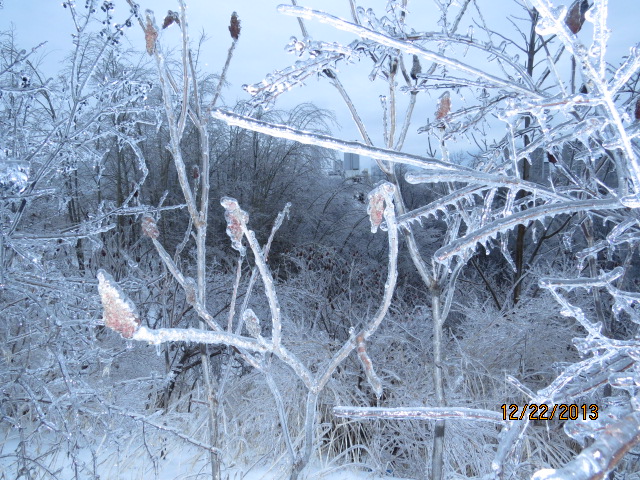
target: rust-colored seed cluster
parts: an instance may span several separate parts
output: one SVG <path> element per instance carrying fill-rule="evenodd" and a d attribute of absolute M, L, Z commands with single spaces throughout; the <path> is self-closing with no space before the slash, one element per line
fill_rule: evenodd
<path fill-rule="evenodd" d="M 242 245 L 243 230 L 243 226 L 248 220 L 248 215 L 242 210 L 240 208 L 236 200 L 229 197 L 225 197 L 221 200 L 221 204 L 225 209 L 225 218 L 227 222 L 227 227 L 226 231 L 232 242 L 232 247 L 244 254 L 245 249 Z"/>
<path fill-rule="evenodd" d="M 124 338 L 129 339 L 133 337 L 141 322 L 134 305 L 132 301 L 126 297 L 112 277 L 103 270 L 99 270 L 97 276 L 99 282 L 98 288 L 104 310 L 103 315 L 104 322 L 107 327 L 117 332 Z"/>
<path fill-rule="evenodd" d="M 158 35 L 158 33 L 155 28 L 150 18 L 147 18 L 146 28 L 144 29 L 146 46 L 146 50 L 149 55 L 153 55 L 155 48 L 156 42 Z"/>
<path fill-rule="evenodd" d="M 380 193 L 377 192 L 372 194 L 369 199 L 369 204 L 368 211 L 372 228 L 377 229 L 380 225 L 382 221 L 384 212 L 384 196 Z"/>
<path fill-rule="evenodd" d="M 588 0 L 575 0 L 571 6 L 565 18 L 565 23 L 569 29 L 573 34 L 577 34 L 581 29 L 585 21 L 585 16 L 586 12 L 589 8 L 589 4 Z"/>
<path fill-rule="evenodd" d="M 156 223 L 153 217 L 149 215 L 145 215 L 142 219 L 142 230 L 143 234 L 153 239 L 157 239 L 159 236 L 159 231 Z"/>
<path fill-rule="evenodd" d="M 241 29 L 240 22 L 239 20 L 236 12 L 233 12 L 231 16 L 229 29 L 231 36 L 234 40 L 238 40 L 239 38 L 240 33 Z"/>
<path fill-rule="evenodd" d="M 451 107 L 451 103 L 450 96 L 449 92 L 444 92 L 440 98 L 436 112 L 435 119 L 440 120 L 447 116 L 450 111 Z"/>

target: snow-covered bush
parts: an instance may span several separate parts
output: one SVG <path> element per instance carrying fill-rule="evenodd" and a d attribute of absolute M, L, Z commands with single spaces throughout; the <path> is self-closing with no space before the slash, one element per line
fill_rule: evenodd
<path fill-rule="evenodd" d="M 83 9 L 64 3 L 76 26 L 71 54 L 56 78 L 46 78 L 37 61 L 43 46 L 24 51 L 16 44 L 13 32 L 0 33 L 0 291 L 1 321 L 0 406 L 3 425 L 10 426 L 2 446 L 2 473 L 15 478 L 35 478 L 42 475 L 54 476 L 59 456 L 66 457 L 76 479 L 96 477 L 96 459 L 104 453 L 98 446 L 102 438 L 116 439 L 122 425 L 117 418 L 104 420 L 110 401 L 120 402 L 119 390 L 105 384 L 101 378 L 118 369 L 121 360 L 132 355 L 121 342 L 110 342 L 96 324 L 100 304 L 95 295 L 95 258 L 103 258 L 104 244 L 118 227 L 122 215 L 135 210 L 135 191 L 145 179 L 146 165 L 136 154 L 135 126 L 144 115 L 143 103 L 149 86 L 133 70 L 125 71 L 126 60 L 118 61 L 119 43 L 129 19 L 115 18 L 110 10 Z M 135 189 L 117 200 L 106 180 L 113 172 L 104 160 L 127 148 L 133 160 L 129 166 L 129 182 Z M 155 380 L 150 378 L 129 388 L 133 401 L 144 399 Z M 127 369 L 129 380 L 139 374 L 133 369 Z M 109 69 L 119 63 L 121 70 Z"/>

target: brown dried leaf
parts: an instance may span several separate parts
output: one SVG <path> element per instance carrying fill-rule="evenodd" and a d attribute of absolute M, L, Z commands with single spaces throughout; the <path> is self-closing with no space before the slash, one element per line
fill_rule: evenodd
<path fill-rule="evenodd" d="M 154 218 L 149 215 L 143 216 L 141 221 L 142 229 L 143 234 L 153 239 L 157 239 L 159 236 L 159 231 L 156 223 Z"/>
<path fill-rule="evenodd" d="M 141 322 L 134 304 L 124 293 L 113 279 L 113 277 L 101 269 L 97 272 L 98 283 L 98 288 L 104 310 L 103 315 L 104 322 L 106 326 L 117 332 L 123 337 L 127 339 L 132 338 L 134 334 L 137 330 Z"/>
<path fill-rule="evenodd" d="M 147 16 L 147 23 L 145 29 L 144 28 L 146 46 L 146 50 L 149 55 L 153 55 L 158 34 L 150 18 Z"/>
<path fill-rule="evenodd" d="M 565 23 L 569 29 L 573 34 L 577 34 L 581 29 L 585 21 L 585 13 L 589 8 L 589 4 L 588 0 L 575 0 L 571 6 L 565 18 Z"/>
<path fill-rule="evenodd" d="M 241 29 L 240 22 L 238 18 L 237 13 L 234 11 L 231 16 L 229 29 L 231 36 L 234 40 L 238 40 L 239 38 L 240 33 Z"/>
<path fill-rule="evenodd" d="M 436 120 L 440 120 L 444 118 L 449 113 L 451 108 L 451 103 L 449 91 L 445 91 L 440 97 L 438 105 L 435 116 Z"/>

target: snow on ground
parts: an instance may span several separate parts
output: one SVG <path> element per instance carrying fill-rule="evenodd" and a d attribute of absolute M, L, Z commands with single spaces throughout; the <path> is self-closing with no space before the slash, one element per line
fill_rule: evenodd
<path fill-rule="evenodd" d="M 189 480 L 206 479 L 210 478 L 208 462 L 204 451 L 189 447 L 176 448 L 163 459 L 157 458 L 153 462 L 143 445 L 135 446 L 135 438 L 128 442 L 95 445 L 97 472 L 100 480 Z M 44 443 L 34 450 L 32 445 L 25 446 L 32 461 L 31 478 L 27 474 L 15 453 L 20 451 L 19 438 L 12 432 L 3 431 L 0 438 L 0 480 L 12 480 L 20 478 L 45 479 L 93 479 L 92 473 L 82 469 L 81 463 L 90 468 L 94 463 L 91 451 L 84 449 L 78 456 L 81 462 L 76 466 L 68 455 L 63 452 L 52 454 L 50 448 L 54 445 Z M 327 466 L 317 462 L 307 468 L 303 473 L 303 480 L 409 480 L 397 477 L 383 476 L 351 466 L 341 467 Z M 272 466 L 266 465 L 263 460 L 251 465 L 234 465 L 222 471 L 222 478 L 228 480 L 282 480 L 288 478 L 288 471 L 283 468 L 282 463 Z M 37 462 L 41 468 L 34 467 Z M 76 467 L 80 473 L 76 476 Z"/>

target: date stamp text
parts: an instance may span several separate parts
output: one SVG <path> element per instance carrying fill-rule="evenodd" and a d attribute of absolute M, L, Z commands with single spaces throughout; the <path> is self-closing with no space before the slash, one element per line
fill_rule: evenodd
<path fill-rule="evenodd" d="M 528 418 L 530 420 L 552 420 L 556 418 L 559 420 L 596 420 L 598 417 L 598 406 L 594 404 L 589 405 L 565 404 L 556 404 L 552 405 L 540 404 L 526 404 L 522 406 L 515 404 L 503 404 L 501 407 L 503 416 L 503 420 L 523 420 Z"/>

